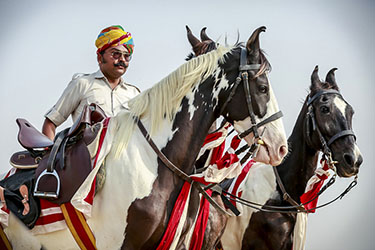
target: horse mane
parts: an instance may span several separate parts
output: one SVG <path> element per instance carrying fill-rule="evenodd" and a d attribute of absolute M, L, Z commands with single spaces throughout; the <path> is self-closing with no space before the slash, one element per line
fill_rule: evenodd
<path fill-rule="evenodd" d="M 150 133 L 151 137 L 160 128 L 160 124 L 166 120 L 170 122 L 174 119 L 183 98 L 193 87 L 202 82 L 212 75 L 218 67 L 218 64 L 225 61 L 225 54 L 232 51 L 233 47 L 227 47 L 219 46 L 217 49 L 189 60 L 152 87 L 146 90 L 128 102 L 129 111 L 123 111 L 111 119 L 115 123 L 116 136 L 114 145 L 117 157 L 126 147 L 135 127 L 135 118 L 143 119 L 147 119 L 151 126 Z"/>

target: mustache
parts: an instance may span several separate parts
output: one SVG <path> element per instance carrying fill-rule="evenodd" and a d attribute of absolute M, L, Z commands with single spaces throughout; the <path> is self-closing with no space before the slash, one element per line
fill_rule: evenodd
<path fill-rule="evenodd" d="M 121 61 L 122 62 L 115 63 L 114 66 L 118 67 L 119 66 L 123 66 L 121 67 L 127 68 L 128 67 L 125 63 Z"/>

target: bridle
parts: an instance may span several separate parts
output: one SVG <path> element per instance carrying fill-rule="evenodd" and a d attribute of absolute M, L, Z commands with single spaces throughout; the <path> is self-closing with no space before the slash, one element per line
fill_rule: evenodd
<path fill-rule="evenodd" d="M 224 110 L 227 105 L 232 99 L 237 88 L 241 82 L 243 82 L 245 91 L 248 110 L 252 121 L 252 126 L 246 131 L 239 135 L 240 139 L 244 137 L 250 133 L 253 132 L 256 139 L 254 144 L 258 147 L 263 143 L 260 136 L 257 128 L 269 122 L 271 122 L 282 117 L 282 112 L 280 111 L 272 115 L 258 124 L 256 123 L 255 116 L 252 106 L 252 101 L 250 93 L 250 88 L 248 78 L 248 71 L 253 70 L 260 69 L 261 65 L 259 64 L 253 64 L 251 65 L 247 64 L 247 50 L 241 47 L 241 56 L 239 70 L 240 72 L 237 78 L 234 86 L 223 106 L 221 107 L 220 114 L 224 116 L 223 114 Z M 193 179 L 180 169 L 173 164 L 161 151 L 156 145 L 143 125 L 141 121 L 138 117 L 134 117 L 134 119 L 146 140 L 157 155 L 159 159 L 163 162 L 165 166 L 169 169 L 176 175 L 183 180 L 189 183 L 199 191 L 217 210 L 226 215 L 231 216 L 230 214 L 212 199 L 202 187 L 200 184 L 192 180 Z"/>
<path fill-rule="evenodd" d="M 327 157 L 329 167 L 336 172 L 335 166 L 334 166 L 337 162 L 332 159 L 332 153 L 329 147 L 333 142 L 342 137 L 347 136 L 354 136 L 355 140 L 356 137 L 353 131 L 349 129 L 340 131 L 334 135 L 327 141 L 323 136 L 316 122 L 314 110 L 312 105 L 316 99 L 323 95 L 334 94 L 332 95 L 337 95 L 344 100 L 341 94 L 337 90 L 331 89 L 326 90 L 320 90 L 314 95 L 308 99 L 307 104 L 308 110 L 306 116 L 306 131 L 307 135 L 306 138 L 311 145 L 311 136 L 309 124 L 311 120 L 312 130 L 317 132 L 319 139 L 321 143 L 323 153 L 323 157 Z"/>
<path fill-rule="evenodd" d="M 303 204 L 298 204 L 287 192 L 283 184 L 275 166 L 273 169 L 277 182 L 282 192 L 284 200 L 289 202 L 293 206 L 302 212 L 306 211 L 303 205 L 305 205 L 316 199 L 324 191 L 335 182 L 337 174 L 336 171 L 336 166 L 334 165 L 339 162 L 332 160 L 332 152 L 330 146 L 333 142 L 342 137 L 349 136 L 354 136 L 355 140 L 356 137 L 353 131 L 349 129 L 343 130 L 339 132 L 334 135 L 327 141 L 324 137 L 319 128 L 316 121 L 315 116 L 313 105 L 314 101 L 318 99 L 321 95 L 337 95 L 343 99 L 341 93 L 336 90 L 333 89 L 321 90 L 308 99 L 306 104 L 308 110 L 306 114 L 305 120 L 306 124 L 306 137 L 309 144 L 311 145 L 311 138 L 312 134 L 310 131 L 310 129 L 317 132 L 320 141 L 323 154 L 322 159 L 326 161 L 329 168 L 333 170 L 334 174 L 325 187 L 311 200 Z M 354 180 L 350 184 L 348 188 L 349 190 L 344 192 L 345 194 L 353 187 L 357 184 L 357 175 Z M 312 128 L 310 128 L 310 123 L 312 124 Z M 328 205 L 334 201 L 327 203 Z"/>
<path fill-rule="evenodd" d="M 245 200 L 239 197 L 233 195 L 223 190 L 221 191 L 230 197 L 227 199 L 233 200 L 242 204 L 263 212 L 286 213 L 297 213 L 314 211 L 315 209 L 324 207 L 339 199 L 342 199 L 357 183 L 358 175 L 354 179 L 349 185 L 341 194 L 334 199 L 322 205 L 306 210 L 303 206 L 315 200 L 329 187 L 335 182 L 337 174 L 335 165 L 339 162 L 332 160 L 332 152 L 329 147 L 333 142 L 342 137 L 348 136 L 352 136 L 356 137 L 353 131 L 348 129 L 340 131 L 334 135 L 327 141 L 322 134 L 316 122 L 314 110 L 312 105 L 317 98 L 323 95 L 332 94 L 340 96 L 343 99 L 342 95 L 338 91 L 331 89 L 327 90 L 321 90 L 307 100 L 307 106 L 308 110 L 305 117 L 306 123 L 306 130 L 308 141 L 311 145 L 311 136 L 309 124 L 311 121 L 312 125 L 312 130 L 317 132 L 321 145 L 323 154 L 322 159 L 326 161 L 330 169 L 334 170 L 334 174 L 330 179 L 317 194 L 317 195 L 310 200 L 304 203 L 298 203 L 289 195 L 284 186 L 276 168 L 276 166 L 272 167 L 276 178 L 277 183 L 282 193 L 283 200 L 289 202 L 292 206 L 275 206 L 265 205 Z M 296 209 L 298 210 L 291 210 Z"/>
<path fill-rule="evenodd" d="M 247 49 L 241 47 L 240 57 L 239 74 L 236 79 L 236 81 L 228 97 L 224 103 L 220 110 L 220 114 L 227 120 L 228 120 L 224 112 L 224 111 L 228 104 L 232 99 L 237 89 L 241 82 L 243 83 L 246 98 L 247 106 L 251 121 L 251 127 L 246 130 L 238 135 L 241 140 L 252 132 L 254 136 L 254 142 L 251 148 L 255 153 L 261 144 L 263 146 L 262 134 L 259 133 L 259 127 L 278 119 L 282 117 L 283 115 L 281 111 L 279 111 L 258 123 L 256 121 L 254 110 L 253 110 L 251 94 L 250 90 L 249 75 L 248 71 L 253 70 L 258 70 L 261 68 L 261 64 L 247 64 Z"/>

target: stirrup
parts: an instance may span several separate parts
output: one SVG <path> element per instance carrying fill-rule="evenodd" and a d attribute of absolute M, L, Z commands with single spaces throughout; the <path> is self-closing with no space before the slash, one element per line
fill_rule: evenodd
<path fill-rule="evenodd" d="M 55 169 L 51 172 L 48 172 L 46 168 L 39 176 L 36 182 L 34 190 L 34 196 L 35 196 L 43 198 L 53 198 L 57 199 L 59 195 L 60 189 L 60 179 Z M 46 175 L 51 175 L 55 177 L 57 181 L 57 185 L 56 192 L 52 192 L 40 191 L 38 189 L 38 185 L 41 178 Z"/>

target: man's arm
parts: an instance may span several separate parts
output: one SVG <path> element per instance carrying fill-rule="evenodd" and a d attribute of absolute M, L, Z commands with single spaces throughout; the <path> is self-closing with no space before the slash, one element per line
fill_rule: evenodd
<path fill-rule="evenodd" d="M 47 118 L 46 117 L 42 128 L 42 133 L 48 137 L 53 141 L 55 136 L 56 125 Z"/>

